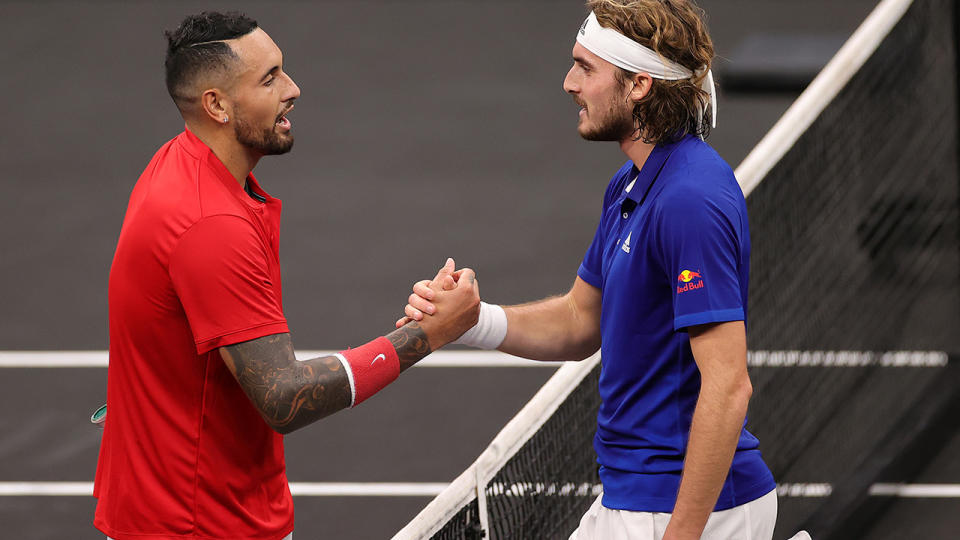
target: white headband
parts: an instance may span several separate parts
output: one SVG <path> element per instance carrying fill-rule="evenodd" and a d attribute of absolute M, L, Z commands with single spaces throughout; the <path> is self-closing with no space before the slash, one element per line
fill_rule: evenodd
<path fill-rule="evenodd" d="M 645 72 L 654 78 L 665 80 L 679 80 L 693 78 L 694 72 L 665 58 L 654 51 L 636 42 L 613 29 L 606 28 L 600 25 L 592 11 L 578 30 L 577 41 L 591 52 L 614 65 L 633 73 Z M 717 108 L 716 93 L 712 72 L 708 70 L 701 87 L 710 95 L 710 105 L 713 114 L 712 127 L 716 127 Z"/>

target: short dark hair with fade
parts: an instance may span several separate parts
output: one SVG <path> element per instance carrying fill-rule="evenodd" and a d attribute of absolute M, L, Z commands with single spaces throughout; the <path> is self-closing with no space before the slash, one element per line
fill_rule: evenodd
<path fill-rule="evenodd" d="M 223 70 L 238 58 L 231 48 L 223 41 L 243 37 L 258 28 L 258 22 L 239 12 L 222 12 L 206 11 L 199 14 L 187 16 L 175 30 L 163 32 L 168 41 L 165 63 L 165 79 L 168 92 L 181 111 L 196 98 L 188 93 L 191 86 L 199 76 L 214 70 Z"/>

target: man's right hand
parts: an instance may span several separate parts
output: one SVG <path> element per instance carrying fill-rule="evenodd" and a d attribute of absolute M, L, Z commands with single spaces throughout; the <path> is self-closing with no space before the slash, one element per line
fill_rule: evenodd
<path fill-rule="evenodd" d="M 479 289 L 474 270 L 467 268 L 454 271 L 455 265 L 454 260 L 449 258 L 432 281 L 421 281 L 416 289 L 431 297 L 429 302 L 432 316 L 424 318 L 421 313 L 418 323 L 427 337 L 431 350 L 436 350 L 455 340 L 477 323 L 479 317 L 480 303 Z M 406 317 L 397 321 L 398 329 L 412 320 Z M 415 295 L 411 295 L 410 300 L 414 300 Z"/>
<path fill-rule="evenodd" d="M 438 290 L 447 291 L 455 289 L 464 269 L 454 271 L 454 260 L 448 257 L 447 263 L 439 270 L 437 275 L 431 280 L 421 280 L 413 285 L 412 292 L 408 298 L 408 302 L 404 309 L 405 315 L 396 321 L 395 326 L 399 328 L 412 321 L 422 321 L 425 315 L 433 315 L 437 313 L 437 307 L 432 302 Z"/>

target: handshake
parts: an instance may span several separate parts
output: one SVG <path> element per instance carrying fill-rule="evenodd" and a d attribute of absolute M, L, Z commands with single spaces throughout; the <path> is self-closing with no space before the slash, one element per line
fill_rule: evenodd
<path fill-rule="evenodd" d="M 454 260 L 450 257 L 432 280 L 423 280 L 415 283 L 404 310 L 405 315 L 394 323 L 398 329 L 410 324 L 419 325 L 427 337 L 431 350 L 436 350 L 451 342 L 480 348 L 493 349 L 500 345 L 506 335 L 506 317 L 501 307 L 482 303 L 480 299 L 478 282 L 474 270 L 467 268 L 456 270 Z"/>

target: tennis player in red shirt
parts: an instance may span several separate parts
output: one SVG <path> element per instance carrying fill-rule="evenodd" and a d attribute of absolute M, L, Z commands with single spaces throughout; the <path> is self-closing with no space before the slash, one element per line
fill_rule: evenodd
<path fill-rule="evenodd" d="M 186 18 L 176 30 L 167 33 L 166 82 L 170 94 L 185 120 L 186 130 L 158 150 L 132 191 L 111 270 L 109 284 L 110 358 L 107 399 L 109 411 L 101 445 L 94 494 L 98 499 L 94 525 L 112 539 L 283 539 L 292 536 L 294 513 L 285 471 L 282 435 L 344 408 L 357 405 L 395 379 L 400 372 L 472 327 L 478 319 L 479 295 L 473 271 L 465 270 L 451 292 L 439 292 L 433 303 L 445 303 L 442 316 L 410 324 L 366 344 L 328 357 L 297 362 L 282 307 L 278 238 L 281 203 L 262 189 L 251 172 L 262 156 L 289 152 L 294 142 L 288 115 L 301 91 L 283 69 L 282 52 L 256 22 L 240 14 L 207 12 Z"/>

